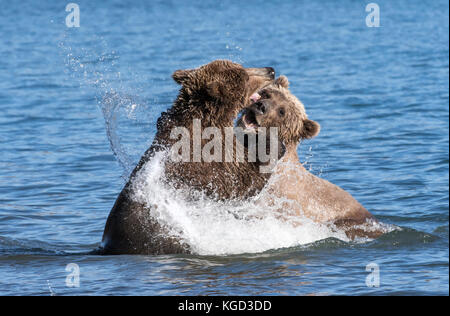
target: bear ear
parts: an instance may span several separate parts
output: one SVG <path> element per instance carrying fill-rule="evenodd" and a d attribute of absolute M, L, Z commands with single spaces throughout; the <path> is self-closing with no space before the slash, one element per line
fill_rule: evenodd
<path fill-rule="evenodd" d="M 289 82 L 287 77 L 283 75 L 282 75 L 275 80 L 275 84 L 276 84 L 285 88 L 288 88 L 289 86 Z"/>
<path fill-rule="evenodd" d="M 193 70 L 177 70 L 172 74 L 172 79 L 173 77 L 174 81 L 181 85 L 189 78 L 189 74 L 193 72 Z"/>
<path fill-rule="evenodd" d="M 305 139 L 313 138 L 314 137 L 319 134 L 320 130 L 320 126 L 317 122 L 307 119 L 306 118 L 303 122 L 303 128 L 301 137 Z"/>

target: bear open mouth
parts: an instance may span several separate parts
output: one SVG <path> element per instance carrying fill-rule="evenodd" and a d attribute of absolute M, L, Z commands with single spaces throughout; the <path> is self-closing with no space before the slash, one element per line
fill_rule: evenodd
<path fill-rule="evenodd" d="M 256 118 L 256 115 L 254 111 L 250 109 L 249 109 L 243 114 L 242 118 L 242 122 L 246 130 L 254 131 L 256 132 L 259 126 L 259 124 Z"/>

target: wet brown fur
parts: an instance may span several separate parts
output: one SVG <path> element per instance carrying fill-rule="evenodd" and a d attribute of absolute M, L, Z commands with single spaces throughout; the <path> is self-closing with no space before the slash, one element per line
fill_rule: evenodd
<path fill-rule="evenodd" d="M 299 218 L 297 224 L 301 224 L 301 218 L 306 217 L 318 222 L 332 224 L 345 231 L 349 238 L 362 237 L 376 238 L 383 233 L 376 229 L 364 229 L 368 220 L 376 221 L 373 216 L 355 199 L 347 192 L 335 185 L 308 172 L 299 161 L 297 149 L 302 139 L 311 138 L 317 135 L 320 130 L 320 125 L 307 117 L 304 106 L 288 89 L 289 84 L 287 78 L 282 76 L 273 84 L 260 91 L 261 99 L 243 111 L 255 110 L 257 114 L 256 116 L 259 126 L 268 127 L 279 127 L 280 141 L 286 146 L 286 153 L 278 163 L 267 186 L 266 194 L 262 195 L 260 202 L 264 205 L 274 205 L 274 197 L 287 199 L 291 203 L 284 203 L 279 210 L 281 216 L 287 215 Z M 265 113 L 257 111 L 257 107 L 264 108 Z"/>
<path fill-rule="evenodd" d="M 110 213 L 105 228 L 101 253 L 106 254 L 149 254 L 188 253 L 190 248 L 175 238 L 168 236 L 168 230 L 150 217 L 150 213 L 157 205 L 149 206 L 133 200 L 133 184 L 145 164 L 153 157 L 156 152 L 168 150 L 177 140 L 169 138 L 173 127 L 185 127 L 190 131 L 192 140 L 192 129 L 193 119 L 200 119 L 202 128 L 215 126 L 222 129 L 231 126 L 239 111 L 249 104 L 249 98 L 252 93 L 273 81 L 273 74 L 266 73 L 264 69 L 253 68 L 245 68 L 238 64 L 223 60 L 218 60 L 193 70 L 179 70 L 174 72 L 172 77 L 181 87 L 178 96 L 173 105 L 167 112 L 163 112 L 157 122 L 157 132 L 152 145 L 143 156 L 131 175 L 129 180 L 118 197 Z M 201 191 L 212 197 L 219 199 L 245 199 L 258 193 L 266 183 L 269 175 L 260 173 L 258 163 L 239 162 L 173 162 L 165 160 L 165 179 L 169 185 L 192 191 Z M 202 140 L 203 147 L 209 140 Z M 235 142 L 235 147 L 240 145 Z"/>

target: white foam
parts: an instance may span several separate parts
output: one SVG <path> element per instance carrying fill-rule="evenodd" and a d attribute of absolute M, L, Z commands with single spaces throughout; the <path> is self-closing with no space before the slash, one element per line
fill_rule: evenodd
<path fill-rule="evenodd" d="M 180 238 L 189 245 L 194 252 L 201 255 L 218 255 L 263 252 L 272 249 L 297 246 L 332 237 L 347 241 L 349 241 L 344 232 L 333 230 L 326 226 L 315 223 L 305 218 L 301 220 L 301 225 L 294 226 L 289 220 L 278 218 L 272 207 L 263 207 L 255 202 L 258 197 L 251 201 L 243 202 L 219 202 L 203 197 L 195 201 L 189 200 L 184 192 L 169 187 L 163 182 L 164 170 L 162 162 L 164 156 L 160 154 L 145 165 L 138 175 L 134 185 L 135 199 L 157 208 L 152 208 L 151 216 L 170 229 L 171 234 Z"/>

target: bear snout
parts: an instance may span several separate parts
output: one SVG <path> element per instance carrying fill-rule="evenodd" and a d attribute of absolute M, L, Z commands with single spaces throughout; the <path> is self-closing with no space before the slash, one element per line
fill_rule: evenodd
<path fill-rule="evenodd" d="M 274 68 L 270 67 L 265 67 L 265 68 L 267 72 L 267 77 L 268 75 L 270 79 L 273 80 L 275 79 L 275 72 Z"/>
<path fill-rule="evenodd" d="M 246 71 L 249 76 L 259 76 L 264 77 L 268 79 L 273 80 L 275 79 L 275 72 L 274 68 L 270 67 L 264 67 L 260 68 L 246 68 Z"/>

